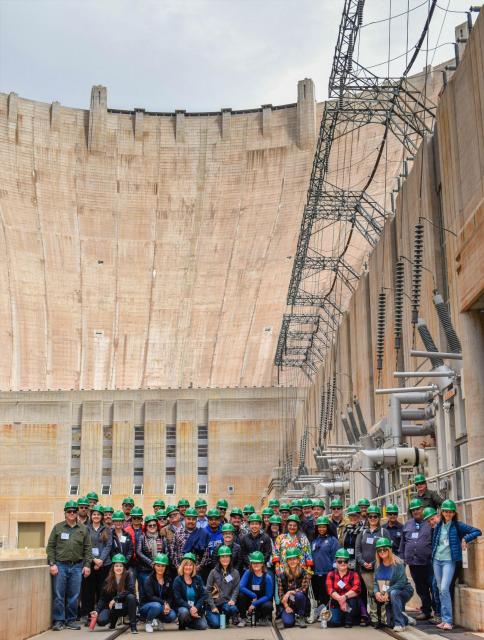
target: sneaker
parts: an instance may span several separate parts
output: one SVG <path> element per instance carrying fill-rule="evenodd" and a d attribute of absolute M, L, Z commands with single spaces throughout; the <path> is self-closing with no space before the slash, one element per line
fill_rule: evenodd
<path fill-rule="evenodd" d="M 148 623 L 148 621 L 145 625 L 145 631 L 148 633 L 153 633 L 154 629 L 152 623 Z"/>
<path fill-rule="evenodd" d="M 272 621 L 266 618 L 261 618 L 261 619 L 257 621 L 257 625 L 263 627 L 271 626 L 272 622 Z"/>
<path fill-rule="evenodd" d="M 55 621 L 52 627 L 53 632 L 54 631 L 61 631 L 64 627 L 64 626 L 63 622 L 59 621 Z"/>
<path fill-rule="evenodd" d="M 136 626 L 132 626 L 130 630 L 130 633 L 133 634 L 138 634 L 138 631 Z"/>
<path fill-rule="evenodd" d="M 68 621 L 67 623 L 66 621 L 65 627 L 66 629 L 77 630 L 81 630 L 81 625 L 80 625 L 75 621 Z"/>
<path fill-rule="evenodd" d="M 152 621 L 152 626 L 153 630 L 157 630 L 159 627 L 159 622 L 157 618 L 154 618 Z"/>
<path fill-rule="evenodd" d="M 232 623 L 234 626 L 238 626 L 241 620 L 239 616 L 238 615 L 234 615 L 232 619 Z"/>
<path fill-rule="evenodd" d="M 414 626 L 417 624 L 415 619 L 404 612 L 402 612 L 402 614 L 407 622 L 408 625 Z"/>
<path fill-rule="evenodd" d="M 393 627 L 393 631 L 397 632 L 401 632 L 405 631 L 405 627 L 403 626 L 397 625 Z"/>
<path fill-rule="evenodd" d="M 305 621 L 304 617 L 300 616 L 296 616 L 296 626 L 298 626 L 300 628 L 307 628 L 307 625 Z"/>
<path fill-rule="evenodd" d="M 237 624 L 238 629 L 239 628 L 242 628 L 246 626 L 247 624 L 246 620 L 242 619 L 241 618 Z"/>
<path fill-rule="evenodd" d="M 350 623 L 346 623 L 345 622 L 344 627 L 348 629 L 351 628 L 352 628 L 353 625 Z"/>

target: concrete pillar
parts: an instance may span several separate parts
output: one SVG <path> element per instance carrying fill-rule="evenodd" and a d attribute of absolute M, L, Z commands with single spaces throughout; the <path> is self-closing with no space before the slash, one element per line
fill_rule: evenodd
<path fill-rule="evenodd" d="M 198 439 L 197 426 L 197 404 L 195 400 L 178 400 L 176 406 L 176 493 L 178 498 L 185 497 L 189 499 L 196 494 L 197 486 L 197 443 Z"/>
<path fill-rule="evenodd" d="M 263 137 L 267 138 L 271 138 L 272 116 L 272 104 L 267 104 L 262 106 L 262 133 Z"/>
<path fill-rule="evenodd" d="M 97 85 L 92 88 L 91 93 L 91 97 L 89 119 L 88 142 L 88 150 L 91 152 L 105 152 L 106 148 L 107 109 L 107 90 L 105 86 Z"/>
<path fill-rule="evenodd" d="M 51 103 L 50 116 L 50 124 L 51 132 L 59 132 L 60 122 L 60 104 L 57 100 Z"/>
<path fill-rule="evenodd" d="M 231 136 L 231 124 L 232 108 L 226 108 L 221 110 L 221 136 L 223 140 L 229 140 Z"/>
<path fill-rule="evenodd" d="M 177 143 L 185 143 L 185 116 L 186 110 L 175 110 L 175 138 Z"/>
<path fill-rule="evenodd" d="M 80 495 L 85 495 L 88 491 L 93 490 L 100 494 L 102 475 L 103 437 L 103 403 L 100 401 L 87 401 L 82 404 L 81 441 L 80 474 Z"/>
<path fill-rule="evenodd" d="M 18 101 L 18 95 L 12 92 L 8 95 L 7 106 L 7 124 L 8 140 L 11 142 L 15 142 L 17 133 L 17 123 Z"/>
<path fill-rule="evenodd" d="M 144 109 L 138 108 L 134 110 L 134 137 L 136 142 L 142 142 L 143 138 L 144 126 Z"/>
<path fill-rule="evenodd" d="M 144 493 L 146 505 L 151 504 L 153 498 L 163 497 L 164 491 L 165 466 L 166 422 L 166 402 L 162 400 L 150 400 L 145 402 L 144 443 Z"/>
<path fill-rule="evenodd" d="M 125 495 L 131 495 L 133 488 L 134 466 L 134 402 L 130 400 L 125 401 L 114 401 L 113 425 L 112 460 L 112 494 L 116 497 L 113 501 L 114 503 L 119 496 L 120 500 Z"/>
<path fill-rule="evenodd" d="M 307 150 L 313 149 L 316 137 L 316 114 L 315 87 L 314 82 L 310 79 L 306 78 L 298 82 L 297 117 L 297 144 L 300 149 Z"/>

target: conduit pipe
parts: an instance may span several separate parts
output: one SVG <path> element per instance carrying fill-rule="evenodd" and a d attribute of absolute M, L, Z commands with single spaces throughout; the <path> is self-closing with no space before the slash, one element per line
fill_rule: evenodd
<path fill-rule="evenodd" d="M 368 450 L 362 450 L 359 455 L 364 459 L 368 460 L 371 467 L 377 466 L 387 468 L 398 466 L 418 466 L 424 463 L 427 459 L 427 454 L 425 450 L 421 448 L 407 447 L 393 447 L 395 448 Z"/>
<path fill-rule="evenodd" d="M 349 491 L 349 480 L 344 481 L 334 481 L 322 482 L 316 485 L 315 492 L 315 496 L 323 499 L 327 504 L 328 494 L 341 494 Z"/>
<path fill-rule="evenodd" d="M 422 392 L 430 391 L 434 392 L 438 391 L 437 385 L 431 385 L 424 386 L 405 387 L 383 388 L 375 390 L 375 395 L 389 395 L 395 393 Z"/>
<path fill-rule="evenodd" d="M 390 435 L 393 445 L 397 446 L 401 444 L 403 440 L 401 406 L 403 404 L 420 404 L 427 403 L 433 399 L 433 391 L 427 391 L 422 393 L 396 393 L 391 396 L 390 401 L 390 420 L 389 418 Z"/>
<path fill-rule="evenodd" d="M 417 436 L 435 435 L 435 425 L 433 419 L 425 422 L 420 425 L 402 425 L 402 431 L 404 436 Z"/>

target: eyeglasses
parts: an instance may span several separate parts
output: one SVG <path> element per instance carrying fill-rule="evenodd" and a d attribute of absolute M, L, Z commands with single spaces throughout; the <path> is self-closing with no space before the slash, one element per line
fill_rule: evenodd
<path fill-rule="evenodd" d="M 66 512 L 64 513 L 71 514 L 76 514 L 77 512 L 76 510 L 70 509 L 71 510 L 66 510 Z"/>
<path fill-rule="evenodd" d="M 348 564 L 348 561 L 346 560 L 337 560 L 337 564 Z"/>
<path fill-rule="evenodd" d="M 157 525 L 157 523 L 153 522 L 151 522 L 146 526 L 151 527 L 156 527 Z"/>
<path fill-rule="evenodd" d="M 132 519 L 133 520 L 142 520 L 142 517 L 137 516 L 133 516 Z"/>
<path fill-rule="evenodd" d="M 338 510 L 338 511 L 342 509 L 341 507 L 331 507 L 331 510 L 335 511 Z"/>
<path fill-rule="evenodd" d="M 382 548 L 377 550 L 377 553 L 385 553 L 389 551 L 389 549 L 387 548 Z"/>

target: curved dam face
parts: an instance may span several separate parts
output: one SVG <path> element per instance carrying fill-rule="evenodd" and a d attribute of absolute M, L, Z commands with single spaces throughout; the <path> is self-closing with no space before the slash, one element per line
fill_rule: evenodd
<path fill-rule="evenodd" d="M 130 389 L 231 386 L 272 386 L 273 359 L 312 162 L 317 128 L 323 105 L 315 102 L 312 80 L 300 81 L 298 103 L 281 107 L 269 106 L 242 112 L 228 110 L 205 114 L 108 110 L 106 88 L 93 87 L 89 111 L 25 100 L 14 94 L 0 94 L 0 337 L 3 355 L 0 364 L 0 390 Z"/>

